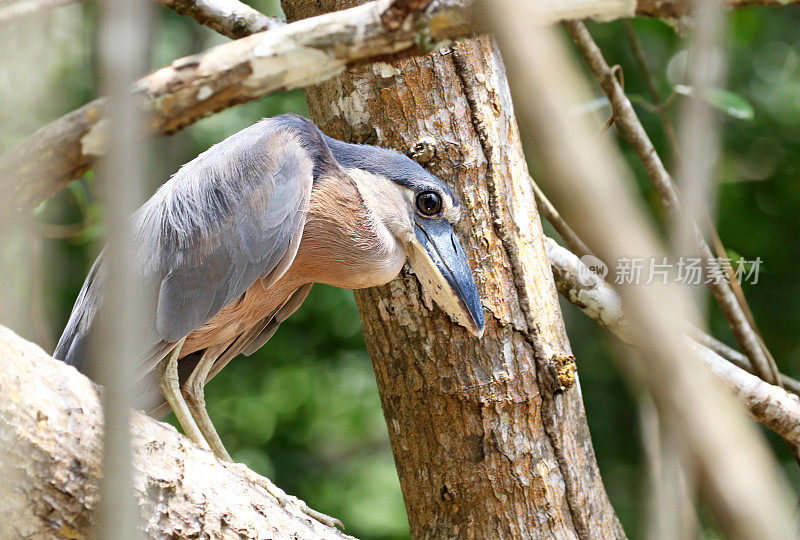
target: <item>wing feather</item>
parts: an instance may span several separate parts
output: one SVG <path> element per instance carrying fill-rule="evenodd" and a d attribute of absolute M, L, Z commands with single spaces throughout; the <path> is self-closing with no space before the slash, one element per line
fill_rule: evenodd
<path fill-rule="evenodd" d="M 314 176 L 321 164 L 336 165 L 319 130 L 308 120 L 291 114 L 262 121 L 224 140 L 182 167 L 133 217 L 138 284 L 142 289 L 140 308 L 145 324 L 141 350 L 148 370 L 153 364 L 151 356 L 162 351 L 165 343 L 175 342 L 192 332 L 245 292 L 257 279 L 267 277 L 272 283 L 288 268 L 295 256 L 303 228 Z M 91 332 L 102 290 L 100 257 L 86 281 L 54 355 L 74 365 L 83 366 L 86 353 L 85 341 Z"/>

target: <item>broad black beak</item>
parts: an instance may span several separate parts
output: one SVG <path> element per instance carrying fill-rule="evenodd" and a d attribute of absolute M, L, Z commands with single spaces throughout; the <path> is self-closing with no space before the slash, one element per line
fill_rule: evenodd
<path fill-rule="evenodd" d="M 436 302 L 445 311 L 459 324 L 465 327 L 478 337 L 482 336 L 484 328 L 484 320 L 481 302 L 471 269 L 459 241 L 456 237 L 451 224 L 446 219 L 424 219 L 417 217 L 415 225 L 415 240 L 410 241 L 409 260 L 423 288 Z"/>

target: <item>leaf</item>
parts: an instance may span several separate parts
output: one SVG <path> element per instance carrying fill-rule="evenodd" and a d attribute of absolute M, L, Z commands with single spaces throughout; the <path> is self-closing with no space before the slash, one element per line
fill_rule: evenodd
<path fill-rule="evenodd" d="M 752 120 L 754 117 L 754 110 L 752 106 L 744 97 L 737 93 L 724 89 L 709 89 L 706 93 L 705 98 L 709 103 L 735 118 L 745 120 Z"/>
<path fill-rule="evenodd" d="M 731 117 L 742 120 L 753 120 L 754 116 L 754 109 L 748 100 L 741 95 L 730 90 L 717 88 L 713 88 L 705 91 L 703 98 L 708 103 Z M 676 93 L 688 96 L 695 96 L 694 88 L 686 85 L 676 85 L 674 89 Z"/>

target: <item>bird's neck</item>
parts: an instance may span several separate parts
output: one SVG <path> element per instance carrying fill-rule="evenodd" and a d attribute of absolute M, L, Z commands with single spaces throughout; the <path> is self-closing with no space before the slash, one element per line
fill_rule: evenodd
<path fill-rule="evenodd" d="M 362 288 L 384 284 L 395 277 L 405 262 L 405 251 L 365 203 L 365 195 L 359 187 L 357 180 L 342 172 L 336 172 L 321 178 L 316 182 L 312 192 L 303 235 L 295 262 L 287 273 L 293 279 L 300 277 L 310 282 L 318 282 L 346 288 Z"/>

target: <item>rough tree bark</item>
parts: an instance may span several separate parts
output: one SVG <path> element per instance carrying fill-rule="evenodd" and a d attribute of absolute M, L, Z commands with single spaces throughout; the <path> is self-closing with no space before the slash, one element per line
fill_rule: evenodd
<path fill-rule="evenodd" d="M 98 387 L 70 366 L 51 358 L 38 347 L 0 325 L 0 435 L 0 491 L 3 495 L 0 517 L 0 538 L 25 538 L 72 539 L 93 537 L 93 515 L 98 503 L 98 484 L 101 471 L 103 420 Z M 318 538 L 335 539 L 352 538 L 309 518 L 295 505 L 282 507 L 278 500 L 253 484 L 236 466 L 218 461 L 209 451 L 202 450 L 170 426 L 138 413 L 131 413 L 131 426 L 135 490 L 140 513 L 142 534 L 149 538 Z"/>
<path fill-rule="evenodd" d="M 455 187 L 467 210 L 457 228 L 475 273 L 487 318 L 486 334 L 479 340 L 451 322 L 422 295 L 415 278 L 406 271 L 389 285 L 355 293 L 380 392 L 413 536 L 420 538 L 578 537 L 620 537 L 625 536 L 607 498 L 594 458 L 570 349 L 543 244 L 543 238 L 499 52 L 490 38 L 484 36 L 452 45 L 423 57 L 357 67 L 306 92 L 312 117 L 326 133 L 348 141 L 374 143 L 410 153 Z M 290 21 L 353 4 L 336 0 L 309 3 L 283 1 Z"/>

